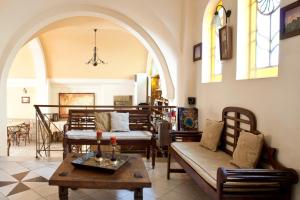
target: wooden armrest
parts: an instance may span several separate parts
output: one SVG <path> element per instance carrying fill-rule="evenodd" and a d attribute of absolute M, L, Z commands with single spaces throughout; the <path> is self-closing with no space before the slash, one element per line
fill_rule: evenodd
<path fill-rule="evenodd" d="M 282 170 L 264 169 L 227 169 L 220 167 L 222 168 L 218 168 L 217 177 L 218 185 L 221 184 L 228 182 L 236 182 L 234 183 L 241 182 L 280 182 L 291 183 L 296 184 L 298 181 L 298 176 L 295 170 L 291 169 Z"/>
<path fill-rule="evenodd" d="M 200 141 L 202 134 L 202 132 L 198 131 L 170 131 L 170 141 L 174 142 L 175 141 Z"/>
<path fill-rule="evenodd" d="M 172 130 L 171 132 L 170 130 L 170 134 L 200 134 L 203 132 L 201 131 L 176 131 Z"/>

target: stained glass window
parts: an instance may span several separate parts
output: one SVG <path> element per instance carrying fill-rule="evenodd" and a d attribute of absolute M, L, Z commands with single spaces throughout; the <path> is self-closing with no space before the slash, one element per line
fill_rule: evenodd
<path fill-rule="evenodd" d="M 251 28 L 250 37 L 250 78 L 255 78 L 274 77 L 278 75 L 278 69 L 279 47 L 279 34 L 280 12 L 279 6 L 281 1 L 277 0 L 251 0 L 251 5 L 250 7 L 251 11 L 250 24 Z"/>

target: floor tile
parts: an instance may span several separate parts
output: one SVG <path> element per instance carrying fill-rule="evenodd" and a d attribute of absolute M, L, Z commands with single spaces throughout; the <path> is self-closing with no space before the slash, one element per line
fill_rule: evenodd
<path fill-rule="evenodd" d="M 7 195 L 8 196 L 14 195 L 18 193 L 21 193 L 30 189 L 30 188 L 22 183 L 18 183 Z"/>
<path fill-rule="evenodd" d="M 30 171 L 23 179 L 23 181 L 31 180 L 32 179 L 38 177 L 40 177 L 40 175 L 37 175 L 39 174 L 32 172 L 34 171 Z"/>
<path fill-rule="evenodd" d="M 47 179 L 49 179 L 55 171 L 56 169 L 49 167 L 45 166 L 47 167 L 44 167 L 33 170 L 34 173 L 38 174 L 38 175 L 43 177 Z"/>
<path fill-rule="evenodd" d="M 5 181 L 16 182 L 17 180 L 13 177 L 3 170 L 0 170 L 0 181 Z"/>
<path fill-rule="evenodd" d="M 5 196 L 6 196 L 19 184 L 17 183 L 19 182 L 8 185 L 5 186 L 0 188 L 0 193 L 1 193 Z"/>
<path fill-rule="evenodd" d="M 10 200 L 38 200 L 42 198 L 42 196 L 41 196 L 37 193 L 32 190 L 27 190 L 27 191 L 15 194 L 16 195 L 12 195 L 7 198 Z"/>
<path fill-rule="evenodd" d="M 39 184 L 40 186 L 33 187 L 32 190 L 33 190 L 37 193 L 44 197 L 49 196 L 53 194 L 59 195 L 58 194 L 58 187 L 56 186 L 52 186 Z"/>
<path fill-rule="evenodd" d="M 39 168 L 44 167 L 48 164 L 47 163 L 36 160 L 30 160 L 28 161 L 20 162 L 19 164 L 25 167 L 30 170 L 33 170 Z"/>
<path fill-rule="evenodd" d="M 26 171 L 21 173 L 15 174 L 12 175 L 12 176 L 19 181 L 21 181 L 29 172 L 30 171 Z"/>

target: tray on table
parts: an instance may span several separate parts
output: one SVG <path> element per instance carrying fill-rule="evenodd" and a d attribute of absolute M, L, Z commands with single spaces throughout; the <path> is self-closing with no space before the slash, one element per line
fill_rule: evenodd
<path fill-rule="evenodd" d="M 112 173 L 119 169 L 122 166 L 131 158 L 129 157 L 131 156 L 119 154 L 121 155 L 116 155 L 116 161 L 111 161 L 111 158 L 112 154 L 110 153 L 102 153 L 102 160 L 100 161 L 96 161 L 95 159 L 95 155 L 97 155 L 93 152 L 91 152 L 79 157 L 71 162 L 75 167 L 85 168 L 96 169 L 103 171 L 111 172 Z"/>

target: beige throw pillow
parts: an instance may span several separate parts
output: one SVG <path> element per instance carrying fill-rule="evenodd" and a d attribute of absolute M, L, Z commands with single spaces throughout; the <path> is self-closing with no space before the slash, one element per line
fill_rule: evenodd
<path fill-rule="evenodd" d="M 207 119 L 206 122 L 202 135 L 200 143 L 200 145 L 213 151 L 216 151 L 219 143 L 220 138 L 222 133 L 224 122 L 220 122 L 212 120 Z"/>
<path fill-rule="evenodd" d="M 257 135 L 248 132 L 242 131 L 240 134 L 236 147 L 233 154 L 233 159 L 231 163 L 241 168 L 255 168 L 257 164 L 263 145 L 264 140 L 263 138 L 263 134 L 259 134 Z"/>
<path fill-rule="evenodd" d="M 111 117 L 109 112 L 95 112 L 95 118 L 96 130 L 99 130 L 105 132 L 110 131 L 111 127 Z"/>

